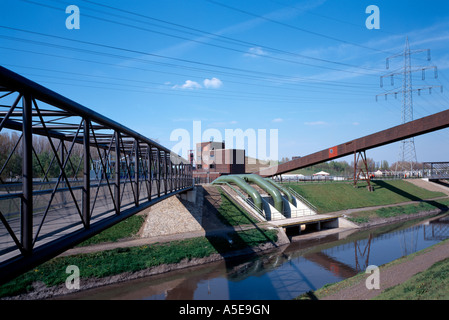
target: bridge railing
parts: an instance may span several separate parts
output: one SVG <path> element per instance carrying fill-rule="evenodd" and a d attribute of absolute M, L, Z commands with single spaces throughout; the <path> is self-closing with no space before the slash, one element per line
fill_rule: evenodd
<path fill-rule="evenodd" d="M 156 142 L 98 113 L 60 95 L 7 69 L 0 67 L 0 283 L 28 268 L 52 257 L 139 211 L 169 196 L 193 188 L 192 168 L 189 162 Z"/>
<path fill-rule="evenodd" d="M 311 210 L 316 213 L 318 212 L 318 209 L 309 201 L 298 193 L 292 188 L 291 187 L 287 187 L 289 191 L 293 194 L 294 197 L 300 201 L 305 205 Z"/>
<path fill-rule="evenodd" d="M 449 162 L 424 162 L 423 165 L 422 174 L 424 178 L 433 179 L 449 179 Z"/>
<path fill-rule="evenodd" d="M 266 221 L 266 216 L 264 212 L 259 208 L 255 205 L 251 198 L 250 198 L 246 196 L 241 192 L 230 184 L 226 182 L 224 184 L 234 191 L 241 200 L 242 201 L 252 209 L 255 213 L 262 221 Z M 232 197 L 232 195 L 224 188 L 222 188 L 228 195 Z"/>

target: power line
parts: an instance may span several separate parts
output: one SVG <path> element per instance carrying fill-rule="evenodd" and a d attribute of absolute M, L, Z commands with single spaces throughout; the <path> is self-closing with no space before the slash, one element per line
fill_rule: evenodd
<path fill-rule="evenodd" d="M 381 86 L 383 86 L 382 78 L 391 78 L 392 85 L 394 85 L 394 76 L 402 76 L 402 88 L 399 90 L 397 89 L 377 96 L 384 96 L 386 97 L 391 94 L 397 95 L 402 94 L 402 104 L 401 119 L 403 124 L 414 120 L 413 93 L 416 90 L 420 96 L 421 90 L 428 89 L 430 90 L 437 86 L 430 86 L 413 88 L 412 83 L 412 74 L 418 71 L 422 71 L 422 80 L 425 80 L 425 70 L 430 69 L 435 69 L 435 78 L 437 78 L 436 66 L 412 67 L 411 59 L 411 55 L 423 52 L 427 52 L 427 58 L 430 62 L 430 49 L 420 50 L 410 50 L 409 41 L 407 36 L 405 47 L 403 52 L 392 56 L 386 59 L 386 66 L 389 70 L 389 60 L 396 58 L 403 58 L 403 67 L 388 74 L 381 76 Z M 399 166 L 401 171 L 408 170 L 413 171 L 413 164 L 417 162 L 416 152 L 414 139 L 413 137 L 401 141 L 399 159 L 396 165 L 396 172 Z M 405 167 L 406 162 L 409 167 Z"/>
<path fill-rule="evenodd" d="M 172 23 L 167 21 L 146 16 L 110 6 L 101 4 L 91 1 L 83 0 L 83 1 L 111 9 L 157 21 L 185 28 L 206 34 L 210 36 L 222 38 L 230 40 L 235 44 L 248 46 L 248 45 L 290 56 L 343 66 L 353 68 L 378 72 L 378 70 L 361 66 L 357 66 L 346 63 L 308 56 L 290 52 L 254 43 L 238 40 L 212 33 Z M 93 19 L 103 21 L 114 24 L 128 27 L 165 36 L 179 39 L 230 51 L 248 54 L 248 51 L 228 47 L 207 42 L 183 37 L 171 34 L 165 32 L 157 31 L 113 20 L 98 17 L 87 14 L 83 14 L 83 16 Z M 253 51 L 252 55 L 268 59 L 307 66 L 317 68 L 371 76 L 376 76 L 369 73 L 350 70 L 339 69 L 313 64 L 287 59 L 259 53 Z M 59 8 L 39 3 L 29 0 L 22 0 L 22 1 L 56 10 L 60 10 Z M 100 12 L 104 14 L 112 15 L 112 14 L 96 10 L 89 8 L 89 10 Z M 117 16 L 128 20 L 129 18 L 121 16 Z"/>
<path fill-rule="evenodd" d="M 272 23 L 280 25 L 287 28 L 299 31 L 330 40 L 351 45 L 372 51 L 391 54 L 383 50 L 378 49 L 366 46 L 353 42 L 341 39 L 331 36 L 314 31 L 309 30 L 279 21 L 262 16 L 242 9 L 236 8 L 226 4 L 212 0 L 204 0 L 213 4 L 226 8 L 230 10 L 238 12 L 254 17 L 271 22 Z"/>
<path fill-rule="evenodd" d="M 98 61 L 54 54 L 33 51 L 15 48 L 1 47 L 0 48 L 10 50 L 40 55 L 70 60 L 97 64 L 117 67 L 117 65 L 109 63 L 102 61 Z M 260 84 L 261 83 L 251 83 L 232 80 L 226 80 L 227 83 L 232 83 L 248 85 L 256 86 L 257 87 L 272 88 L 284 90 L 289 90 L 297 92 L 299 86 L 307 88 L 315 88 L 322 89 L 318 92 L 323 92 L 323 87 L 307 83 L 302 82 L 298 84 L 295 84 L 295 87 L 276 86 L 268 85 L 264 83 Z M 154 72 L 164 74 L 169 74 L 191 78 L 193 75 L 188 75 L 177 72 L 162 71 L 133 66 L 122 65 L 120 68 L 125 68 L 143 71 L 148 72 Z M 339 87 L 339 85 L 335 83 L 325 83 L 321 85 L 330 86 L 332 87 L 324 89 L 328 91 L 334 87 Z M 351 86 L 346 84 L 342 84 L 343 88 L 334 89 L 340 91 L 343 89 L 351 88 Z M 144 60 L 141 62 L 149 62 Z M 176 66 L 177 70 L 180 68 Z M 255 79 L 260 80 L 259 77 Z"/>
<path fill-rule="evenodd" d="M 278 74 L 245 69 L 222 66 L 219 65 L 184 59 L 165 56 L 131 49 L 102 44 L 56 36 L 33 31 L 10 27 L 0 25 L 1 28 L 48 37 L 79 43 L 91 45 L 99 47 L 143 55 L 193 64 L 221 69 L 227 71 L 217 71 L 223 74 L 236 75 L 235 71 L 242 72 L 244 74 L 238 73 L 239 76 L 259 79 L 268 79 L 293 83 L 298 83 L 298 81 L 311 81 L 319 83 L 324 83 L 336 85 L 335 82 L 339 85 L 345 86 L 344 82 L 317 79 L 300 77 L 293 77 Z M 116 58 L 133 60 L 148 63 L 153 63 L 166 66 L 187 68 L 209 72 L 212 70 L 195 67 L 189 67 L 160 62 L 151 61 L 139 58 L 132 58 L 127 56 L 84 49 L 57 44 L 34 40 L 19 38 L 8 36 L 0 35 L 0 37 L 11 40 L 24 42 L 70 50 L 98 55 L 103 55 Z"/>
<path fill-rule="evenodd" d="M 210 93 L 198 91 L 187 93 L 184 91 L 176 91 L 170 90 L 170 95 L 173 95 L 187 97 L 204 98 L 215 99 L 219 96 L 224 96 L 228 100 L 242 101 L 261 102 L 265 103 L 272 102 L 290 103 L 296 105 L 299 103 L 307 103 L 326 102 L 330 103 L 335 102 L 335 98 L 323 99 L 320 100 L 307 98 L 302 98 L 302 100 L 295 99 L 270 98 L 264 97 L 259 95 L 252 97 L 235 94 L 233 95 L 225 94 Z M 73 79 L 65 78 L 71 82 L 54 81 L 42 80 L 41 83 L 64 85 L 72 87 L 81 87 L 93 89 L 100 89 L 118 91 L 152 94 L 158 94 L 167 95 L 166 92 L 163 92 L 152 89 L 142 89 L 130 87 L 132 88 L 123 88 L 123 84 L 114 84 L 120 86 L 120 87 L 111 88 L 111 83 L 104 83 L 97 81 L 88 81 L 99 85 L 104 84 L 108 86 L 96 86 L 83 84 L 87 81 L 85 80 Z M 83 83 L 73 83 L 72 80 L 82 81 Z M 48 76 L 37 75 L 37 76 L 46 78 L 53 78 Z"/>
<path fill-rule="evenodd" d="M 246 92 L 235 91 L 215 92 L 193 91 L 184 94 L 180 91 L 167 86 L 160 88 L 152 88 L 142 85 L 135 85 L 125 84 L 122 82 L 136 82 L 140 84 L 148 84 L 160 86 L 160 83 L 139 80 L 118 78 L 107 76 L 101 76 L 72 72 L 71 76 L 79 76 L 93 78 L 106 79 L 115 81 L 116 80 L 120 81 L 119 83 L 94 80 L 79 79 L 72 77 L 64 77 L 50 76 L 42 74 L 26 74 L 29 76 L 34 76 L 59 80 L 81 81 L 84 83 L 86 82 L 103 85 L 108 85 L 119 86 L 121 91 L 126 91 L 152 93 L 164 93 L 168 91 L 172 94 L 184 96 L 188 96 L 217 97 L 236 98 L 254 101 L 259 101 L 268 102 L 272 101 L 277 102 L 286 102 L 297 103 L 295 102 L 327 101 L 313 97 L 300 97 L 275 94 L 261 94 L 257 92 Z M 49 72 L 58 73 L 66 73 L 56 70 L 52 70 L 41 68 L 19 66 L 22 68 Z M 67 84 L 60 82 L 51 82 L 49 83 L 63 84 Z M 108 87 L 112 90 L 116 90 L 116 86 L 115 88 Z M 109 89 L 105 87 L 95 87 L 98 88 Z M 127 87 L 132 89 L 122 88 Z M 74 85 L 78 85 L 75 82 Z"/>
<path fill-rule="evenodd" d="M 180 58 L 166 56 L 142 51 L 138 50 L 120 47 L 115 46 L 68 38 L 63 37 L 54 35 L 46 34 L 34 31 L 16 28 L 5 26 L 0 25 L 0 28 L 22 32 L 37 35 L 54 38 L 62 40 L 84 44 L 109 49 L 152 57 L 155 58 L 160 58 L 170 60 L 197 65 L 211 67 L 220 69 L 236 71 L 253 74 L 258 74 L 262 76 L 267 76 L 274 77 L 285 78 L 286 76 L 265 72 L 254 70 L 250 70 L 244 69 L 225 66 Z M 41 44 L 48 45 L 56 47 L 65 48 L 71 48 L 66 46 L 42 42 L 33 40 L 23 39 L 18 39 L 27 42 L 33 42 L 36 44 Z M 104 53 L 96 52 L 91 50 L 75 48 L 72 47 L 71 49 L 85 52 L 90 51 L 91 53 L 102 54 Z M 4 36 L 1 37 L 15 40 L 19 38 Z"/>
<path fill-rule="evenodd" d="M 310 11 L 311 10 L 303 10 L 298 8 L 298 7 L 274 0 L 270 0 L 271 2 L 279 4 L 305 13 L 311 15 L 323 18 L 331 21 L 335 21 L 337 22 L 359 28 L 363 30 L 366 30 L 366 26 L 335 18 L 335 17 L 325 15 Z M 395 33 L 382 29 L 380 29 L 376 31 L 392 35 L 403 36 L 402 34 Z"/>
<path fill-rule="evenodd" d="M 139 83 L 157 85 L 161 85 L 161 83 L 143 80 L 128 79 L 121 77 L 120 78 L 108 76 L 102 76 L 86 74 L 81 73 L 77 72 L 70 72 L 71 75 L 76 75 L 90 77 L 108 79 L 123 81 L 128 82 L 135 82 Z M 232 83 L 248 85 L 253 85 L 258 87 L 262 87 L 288 90 L 298 92 L 297 88 L 289 88 L 259 84 L 254 84 L 234 81 L 230 80 L 226 80 L 227 83 Z M 61 73 L 65 74 L 67 73 L 59 70 L 57 70 L 44 68 L 40 68 L 27 66 L 18 66 L 9 64 L 9 66 L 17 67 L 36 70 L 45 71 L 56 73 Z M 323 87 L 306 84 L 301 84 L 307 88 L 316 88 L 320 91 L 307 89 L 307 92 L 318 92 L 323 93 Z M 335 88 L 335 89 L 339 93 L 343 92 L 341 88 Z M 361 92 L 360 95 L 365 95 L 365 93 Z M 334 88 L 329 88 L 326 90 L 333 89 Z M 142 69 L 146 71 L 149 69 Z M 257 95 L 261 95 L 258 92 Z M 165 71 L 163 72 L 160 73 L 166 73 Z M 153 71 L 152 69 L 148 71 Z"/>
<path fill-rule="evenodd" d="M 86 2 L 111 9 L 123 12 L 137 16 L 142 17 L 164 23 L 171 25 L 173 25 L 195 31 L 216 38 L 221 38 L 236 43 L 247 46 L 258 47 L 262 49 L 296 57 L 334 64 L 350 67 L 358 68 L 367 70 L 372 71 L 378 71 L 371 68 L 367 68 L 362 66 L 357 66 L 341 62 L 320 58 L 305 55 L 291 52 L 256 43 L 240 40 L 233 38 L 209 32 L 194 28 L 160 19 L 158 19 L 144 15 L 121 9 L 107 5 L 101 4 L 93 1 L 87 0 L 81 0 Z M 259 55 L 256 53 L 253 54 L 264 57 L 264 55 Z"/>

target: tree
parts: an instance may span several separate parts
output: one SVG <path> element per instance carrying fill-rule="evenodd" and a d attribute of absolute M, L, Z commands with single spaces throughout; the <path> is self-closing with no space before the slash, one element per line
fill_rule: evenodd
<path fill-rule="evenodd" d="M 20 179 L 22 175 L 22 163 L 23 159 L 22 140 L 18 132 L 14 131 L 9 132 L 5 131 L 0 134 L 0 169 L 2 169 L 0 177 L 3 181 L 16 180 Z M 54 159 L 54 153 L 48 138 L 40 136 L 33 136 L 32 166 L 33 168 L 33 178 L 49 179 L 59 177 L 61 170 L 56 159 Z M 70 143 L 64 142 L 64 153 L 66 157 L 69 150 L 71 149 L 70 158 L 65 168 L 65 173 L 68 178 L 81 177 L 83 173 L 83 146 L 80 144 L 75 144 L 72 149 Z M 60 157 L 62 145 L 61 141 L 57 139 L 52 139 L 52 142 Z"/>

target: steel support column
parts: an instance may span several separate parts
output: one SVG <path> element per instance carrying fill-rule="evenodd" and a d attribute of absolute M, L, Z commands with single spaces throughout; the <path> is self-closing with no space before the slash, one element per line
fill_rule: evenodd
<path fill-rule="evenodd" d="M 360 151 L 358 152 L 354 152 L 354 177 L 353 184 L 354 182 L 354 187 L 356 187 L 358 180 L 366 180 L 368 185 L 367 187 L 369 191 L 373 191 L 373 189 L 370 184 L 370 180 L 367 161 L 366 155 L 366 151 Z M 362 161 L 362 166 L 361 166 L 358 171 L 358 165 L 359 157 Z M 359 179 L 359 174 L 363 174 L 365 177 L 365 179 Z"/>
<path fill-rule="evenodd" d="M 158 149 L 156 149 L 157 161 L 157 193 L 159 198 L 161 195 L 161 178 L 162 180 L 161 171 L 161 159 L 160 150 Z"/>
<path fill-rule="evenodd" d="M 165 157 L 166 159 L 167 178 L 168 184 L 168 191 L 169 193 L 172 192 L 173 185 L 172 184 L 173 182 L 172 177 L 173 177 L 172 173 L 172 169 L 170 155 L 169 153 L 166 153 Z"/>
<path fill-rule="evenodd" d="M 120 142 L 120 133 L 119 131 L 115 131 L 115 149 L 116 153 L 115 170 L 115 181 L 114 194 L 114 198 L 116 209 L 116 214 L 120 214 L 120 207 L 121 203 L 120 198 L 120 183 L 121 167 Z"/>
<path fill-rule="evenodd" d="M 12 138 L 0 172 L 6 170 L 8 163 L 14 163 L 14 175 L 20 175 L 13 187 L 0 179 L 0 183 L 5 192 L 0 199 L 0 229 L 5 231 L 0 236 L 0 285 L 5 282 L 104 230 L 154 204 L 178 193 L 192 189 L 192 185 L 180 189 L 180 174 L 191 173 L 191 168 L 175 165 L 177 159 L 185 161 L 165 147 L 125 126 L 11 71 L 0 66 L 0 107 L 0 131 L 5 129 L 20 133 L 18 140 Z M 41 163 L 41 155 L 50 146 L 50 163 Z M 142 183 L 148 173 L 148 200 L 143 196 Z M 33 148 L 33 139 L 41 137 L 44 148 Z M 43 177 L 38 189 L 33 187 L 33 175 Z M 131 174 L 130 169 L 133 156 L 135 160 L 135 177 Z M 113 204 L 101 201 L 102 197 L 111 199 Z M 142 146 L 148 146 L 149 153 L 146 157 Z M 91 167 L 98 173 L 94 182 Z M 131 197 L 129 186 L 133 189 L 134 201 Z M 73 156 L 81 156 L 75 164 Z M 73 178 L 67 175 L 73 170 Z M 80 178 L 77 173 L 83 171 Z M 191 182 L 191 176 L 185 177 Z M 33 166 L 34 160 L 38 166 Z"/>
<path fill-rule="evenodd" d="M 152 189 L 153 178 L 153 174 L 152 163 L 153 165 L 152 156 L 152 149 L 150 145 L 147 145 L 148 166 L 147 171 L 148 169 L 148 175 L 149 187 L 148 194 L 149 192 L 148 199 L 151 200 L 152 198 L 152 193 L 153 187 Z"/>
<path fill-rule="evenodd" d="M 165 186 L 165 194 L 168 194 L 170 191 L 170 181 L 169 168 L 169 164 L 167 160 L 167 153 L 168 152 L 164 151 L 164 168 Z"/>
<path fill-rule="evenodd" d="M 139 167 L 139 144 L 138 140 L 135 140 L 135 151 L 134 157 L 135 159 L 134 164 L 135 168 L 134 173 L 134 180 L 136 188 L 135 189 L 135 205 L 138 206 L 139 204 L 139 195 L 140 191 L 139 184 L 139 176 L 140 172 Z"/>
<path fill-rule="evenodd" d="M 87 119 L 84 119 L 84 127 L 83 144 L 84 152 L 83 175 L 83 182 L 82 205 L 83 203 L 82 211 L 84 226 L 87 230 L 90 226 L 90 175 L 90 124 Z"/>
<path fill-rule="evenodd" d="M 23 139 L 22 149 L 23 147 L 22 180 L 22 191 L 21 222 L 21 242 L 24 255 L 31 255 L 33 243 L 33 182 L 32 159 L 32 100 L 30 94 L 24 94 L 22 102 L 23 104 L 23 121 L 22 125 Z"/>
<path fill-rule="evenodd" d="M 65 146 L 64 141 L 62 138 L 60 141 L 61 149 L 60 153 L 61 159 L 61 163 L 64 164 L 64 156 L 65 158 L 64 152 Z M 60 168 L 60 174 L 62 175 L 63 168 Z"/>

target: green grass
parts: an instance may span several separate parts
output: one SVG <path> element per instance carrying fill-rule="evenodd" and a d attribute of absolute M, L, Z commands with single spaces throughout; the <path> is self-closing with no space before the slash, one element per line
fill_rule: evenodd
<path fill-rule="evenodd" d="M 374 298 L 377 300 L 449 300 L 449 258 L 436 263 L 426 270 L 417 274 L 402 284 L 387 289 L 382 293 Z"/>
<path fill-rule="evenodd" d="M 224 223 L 231 226 L 234 226 L 246 224 L 256 223 L 257 221 L 246 213 L 246 211 L 242 209 L 239 205 L 232 201 L 220 190 L 221 196 L 221 204 L 218 210 L 218 218 Z"/>
<path fill-rule="evenodd" d="M 307 199 L 318 208 L 319 213 L 326 213 L 355 208 L 392 204 L 410 201 L 414 201 L 445 196 L 443 193 L 429 191 L 402 180 L 392 180 L 388 181 L 370 181 L 374 189 L 374 192 L 367 191 L 367 182 L 361 182 L 355 187 L 350 183 L 306 184 L 288 184 L 292 188 Z"/>
<path fill-rule="evenodd" d="M 119 223 L 111 227 L 87 240 L 81 243 L 79 246 L 84 246 L 106 242 L 115 242 L 121 239 L 132 237 L 136 235 L 139 231 L 141 227 L 145 220 L 145 217 L 141 215 L 134 215 Z"/>
<path fill-rule="evenodd" d="M 441 209 L 446 210 L 449 204 L 449 200 L 440 200 L 436 201 L 422 202 L 418 204 L 413 204 L 400 206 L 381 208 L 376 210 L 372 210 L 354 213 L 351 214 L 347 219 L 353 222 L 361 224 L 370 222 L 377 218 L 387 218 L 408 215 L 416 214 L 420 212 L 431 211 L 437 209 Z"/>
<path fill-rule="evenodd" d="M 49 286 L 60 284 L 64 282 L 68 275 L 65 271 L 67 266 L 74 265 L 79 266 L 82 278 L 94 277 L 99 278 L 126 272 L 132 272 L 164 264 L 177 263 L 184 259 L 201 258 L 216 253 L 221 254 L 257 245 L 269 241 L 275 242 L 277 238 L 276 232 L 271 230 L 252 229 L 245 231 L 230 233 L 223 236 L 213 236 L 197 238 L 139 247 L 123 248 L 89 254 L 84 254 L 53 259 L 22 275 L 10 282 L 0 287 L 0 297 L 19 294 L 30 290 L 33 282 L 40 281 Z M 83 242 L 78 246 L 85 246 L 107 242 L 114 242 L 121 239 L 133 237 L 137 234 L 145 220 L 145 216 L 139 215 L 134 215 L 97 235 Z M 257 222 L 252 217 L 248 216 L 246 212 L 222 193 L 221 198 L 222 203 L 218 211 L 218 216 L 225 224 L 233 226 Z"/>
<path fill-rule="evenodd" d="M 448 300 L 449 298 L 449 265 L 449 258 L 436 263 L 426 270 L 415 275 L 405 282 L 396 286 L 387 289 L 382 293 L 374 298 L 379 300 Z M 366 279 L 366 273 L 362 271 L 356 275 L 338 282 L 325 285 L 317 290 L 303 294 L 295 298 L 295 300 L 304 300 L 319 299 L 336 293 L 339 291 L 357 284 Z M 444 241 L 409 255 L 400 258 L 380 266 L 380 274 L 382 280 L 382 273 L 385 269 L 411 260 L 418 255 L 424 254 L 432 250 L 438 250 L 438 246 L 448 242 L 449 240 Z"/>
<path fill-rule="evenodd" d="M 29 291 L 32 287 L 33 282 L 40 281 L 48 286 L 52 286 L 64 283 L 68 275 L 65 271 L 68 265 L 76 265 L 80 270 L 81 279 L 86 278 L 101 278 L 125 272 L 133 272 L 160 265 L 177 263 L 185 259 L 201 258 L 216 253 L 224 253 L 257 245 L 270 241 L 277 242 L 277 232 L 273 230 L 250 229 L 246 231 L 230 233 L 223 237 L 202 237 L 138 247 L 122 248 L 94 253 L 55 258 L 25 273 L 0 287 L 0 297 L 15 295 Z"/>

